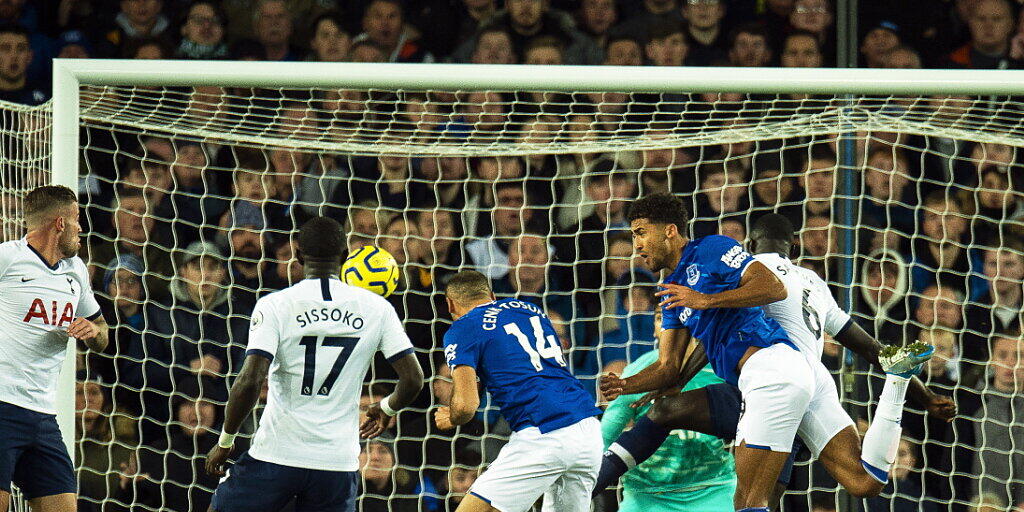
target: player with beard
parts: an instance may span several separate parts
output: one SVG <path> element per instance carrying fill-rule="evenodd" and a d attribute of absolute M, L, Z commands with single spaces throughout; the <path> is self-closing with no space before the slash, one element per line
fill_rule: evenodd
<path fill-rule="evenodd" d="M 76 487 L 73 467 L 56 420 L 56 392 L 58 376 L 65 357 L 69 336 L 81 341 L 92 351 L 104 350 L 108 341 L 108 329 L 92 291 L 86 265 L 77 255 L 81 246 L 78 202 L 74 192 L 65 186 L 42 186 L 33 190 L 25 197 L 24 208 L 27 237 L 0 244 L 0 321 L 3 327 L 0 337 L 0 510 L 8 510 L 13 483 L 17 485 L 35 511 L 50 512 L 74 510 Z"/>

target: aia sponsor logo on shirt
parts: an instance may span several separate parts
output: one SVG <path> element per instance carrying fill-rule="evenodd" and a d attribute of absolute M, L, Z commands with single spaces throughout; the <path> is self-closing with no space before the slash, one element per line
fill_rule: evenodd
<path fill-rule="evenodd" d="M 58 301 L 51 301 L 49 310 L 46 305 L 40 298 L 35 298 L 22 322 L 31 322 L 35 319 L 40 319 L 44 325 L 50 325 L 60 327 L 71 324 L 74 319 L 74 306 L 69 302 L 65 303 L 60 309 L 60 315 L 58 316 Z"/>

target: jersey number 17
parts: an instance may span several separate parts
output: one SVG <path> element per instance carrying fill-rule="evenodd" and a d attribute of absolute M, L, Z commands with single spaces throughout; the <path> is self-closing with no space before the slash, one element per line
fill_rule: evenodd
<path fill-rule="evenodd" d="M 316 364 L 317 346 L 342 347 L 330 371 L 316 394 L 320 396 L 328 396 L 346 362 L 352 354 L 354 347 L 359 342 L 359 337 L 311 336 L 303 336 L 299 344 L 305 347 L 305 354 L 303 375 L 300 393 L 304 395 L 312 395 Z"/>

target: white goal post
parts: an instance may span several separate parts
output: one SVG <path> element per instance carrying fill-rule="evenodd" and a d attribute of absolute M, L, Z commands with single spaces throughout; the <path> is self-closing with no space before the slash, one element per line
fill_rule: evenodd
<path fill-rule="evenodd" d="M 838 241 L 837 274 L 828 281 L 840 290 L 840 304 L 849 308 L 860 297 L 858 260 L 880 262 L 854 239 L 861 228 L 861 170 L 866 163 L 865 141 L 872 133 L 885 132 L 1024 148 L 1024 124 L 1012 113 L 1024 112 L 1016 96 L 1024 97 L 1024 71 L 746 68 L 685 68 L 410 64 L 310 63 L 56 59 L 53 65 L 52 138 L 52 182 L 78 188 L 83 155 L 81 136 L 84 123 L 119 125 L 136 135 L 159 132 L 194 141 L 227 140 L 263 151 L 275 148 L 353 155 L 474 158 L 509 155 L 570 155 L 684 148 L 752 142 L 756 154 L 761 142 L 809 136 L 813 141 L 794 143 L 793 151 L 811 160 L 811 146 L 831 137 L 837 163 L 834 197 Z M 565 135 L 551 140 L 534 140 L 527 129 L 505 123 L 511 137 L 474 138 L 442 131 L 424 139 L 417 130 L 395 122 L 359 123 L 337 129 L 297 127 L 288 135 L 268 134 L 267 127 L 285 116 L 285 107 L 274 107 L 268 117 L 231 118 L 195 113 L 193 93 L 176 90 L 202 86 L 282 91 L 288 89 L 387 91 L 417 94 L 436 91 L 441 110 L 455 112 L 468 102 L 462 96 L 477 91 L 536 92 L 538 97 L 516 96 L 514 100 L 536 108 L 530 122 L 543 123 L 544 104 L 557 104 L 560 117 L 572 116 L 579 95 L 613 93 L 648 102 L 645 120 L 630 128 L 630 107 L 617 110 L 619 133 L 577 137 L 565 126 L 542 128 Z M 69 447 L 74 445 L 74 348 L 70 347 L 60 386 L 59 420 Z M 862 407 L 877 396 L 853 397 L 852 355 L 845 354 L 842 394 L 850 407 Z M 696 105 L 702 115 L 718 112 L 714 96 L 735 93 L 720 117 L 706 116 L 709 122 L 680 122 Z M 455 124 L 453 114 L 438 114 L 438 125 Z M 368 98 L 360 105 L 371 110 L 377 105 Z M 394 111 L 402 109 L 402 100 L 390 100 Z M 927 145 L 921 154 L 937 152 Z"/>

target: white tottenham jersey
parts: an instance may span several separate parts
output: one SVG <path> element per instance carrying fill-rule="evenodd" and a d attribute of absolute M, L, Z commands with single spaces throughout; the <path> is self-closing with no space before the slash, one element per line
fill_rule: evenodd
<path fill-rule="evenodd" d="M 92 291 L 86 266 L 78 256 L 60 260 L 53 268 L 46 264 L 41 255 L 24 239 L 0 243 L 0 401 L 42 413 L 55 414 L 56 387 L 59 373 L 65 357 L 69 339 L 67 329 L 76 317 L 97 318 L 101 310 Z"/>
<path fill-rule="evenodd" d="M 393 307 L 383 298 L 369 291 L 343 283 L 336 278 L 322 279 L 311 278 L 262 298 L 257 302 L 252 315 L 247 355 L 257 354 L 271 358 L 268 400 L 248 453 L 258 460 L 294 467 L 334 471 L 357 471 L 359 454 L 358 409 L 363 380 L 378 349 L 390 362 L 414 351 Z"/>
<path fill-rule="evenodd" d="M 843 329 L 850 320 L 850 316 L 839 307 L 825 282 L 814 271 L 796 265 L 790 260 L 776 253 L 763 253 L 754 256 L 755 260 L 759 261 L 772 271 L 786 287 L 787 299 L 763 306 L 766 315 L 775 320 L 784 328 L 791 340 L 811 362 L 820 362 L 824 344 L 823 332 L 833 336 Z"/>

